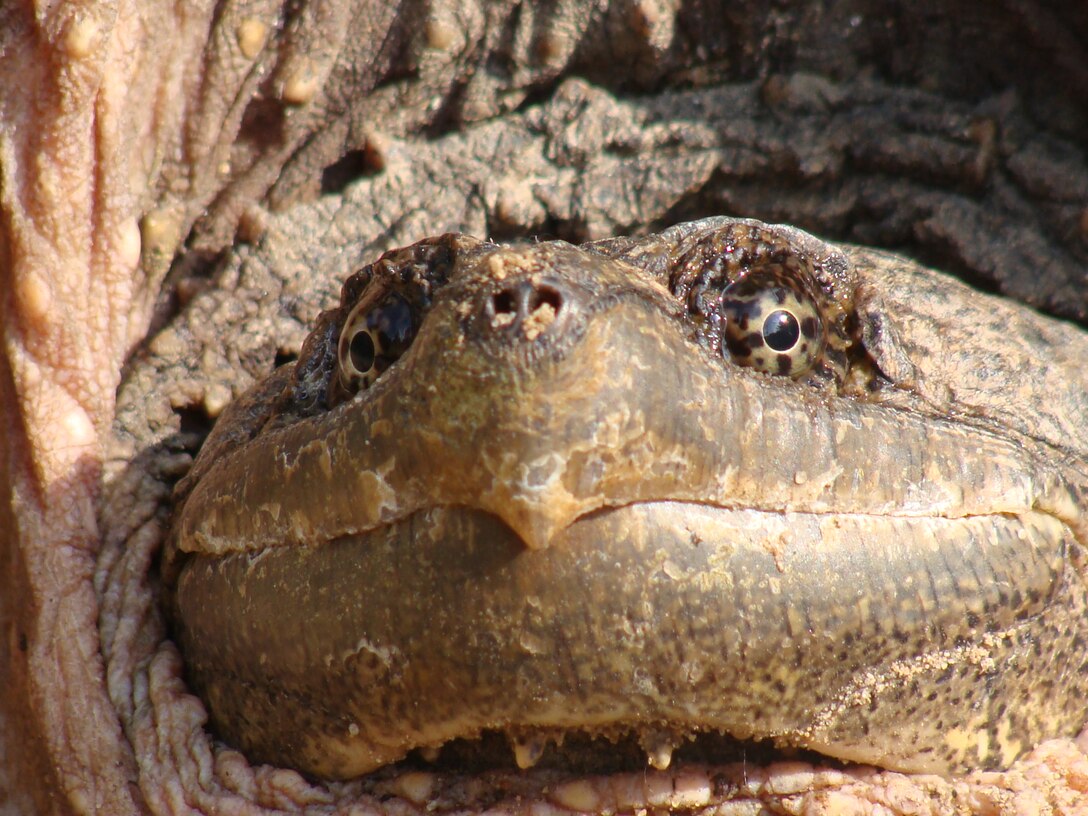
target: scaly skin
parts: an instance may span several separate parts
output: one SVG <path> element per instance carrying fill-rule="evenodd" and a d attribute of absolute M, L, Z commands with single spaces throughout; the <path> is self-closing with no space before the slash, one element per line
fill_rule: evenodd
<path fill-rule="evenodd" d="M 188 499 L 174 527 L 167 568 L 186 663 L 219 732 L 253 758 L 346 779 L 456 738 L 497 730 L 510 737 L 519 765 L 534 765 L 549 741 L 568 732 L 611 737 L 631 733 L 658 768 L 693 734 L 718 731 L 897 770 L 946 774 L 1007 766 L 1045 736 L 1074 733 L 1085 719 L 1085 493 L 1087 481 L 1085 337 L 1072 329 L 886 255 L 824 244 L 798 230 L 712 218 L 644 239 L 607 241 L 580 250 L 559 242 L 507 249 L 451 235 L 389 254 L 346 284 L 340 308 L 321 318 L 294 373 L 284 369 L 223 417 L 180 494 Z M 823 352 L 837 364 L 793 379 L 739 367 L 708 325 L 687 313 L 693 279 L 723 284 L 771 268 L 775 276 L 812 275 L 831 338 Z M 345 392 L 343 327 L 397 290 L 410 300 L 416 329 L 409 349 L 356 398 Z M 725 266 L 725 282 L 700 273 Z"/>

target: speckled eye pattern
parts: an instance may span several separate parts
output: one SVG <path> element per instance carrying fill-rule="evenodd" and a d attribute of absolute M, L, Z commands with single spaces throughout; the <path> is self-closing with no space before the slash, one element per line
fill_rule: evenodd
<path fill-rule="evenodd" d="M 818 282 L 812 261 L 800 254 L 780 235 L 752 226 L 739 225 L 734 229 L 699 237 L 680 252 L 670 275 L 670 289 L 686 306 L 695 326 L 696 339 L 731 363 L 776 375 L 841 383 L 845 375 L 849 341 L 843 309 L 828 298 Z"/>
<path fill-rule="evenodd" d="M 724 346 L 736 362 L 766 372 L 796 377 L 805 374 L 811 369 L 823 350 L 826 336 L 821 315 L 816 303 L 778 268 L 766 271 L 756 271 L 723 289 L 720 305 Z"/>
<path fill-rule="evenodd" d="M 339 372 L 342 385 L 349 391 L 357 391 L 372 385 L 383 372 L 407 350 L 416 331 L 411 308 L 408 302 L 398 294 L 391 294 L 378 303 L 361 302 L 349 315 L 340 334 L 338 349 Z"/>

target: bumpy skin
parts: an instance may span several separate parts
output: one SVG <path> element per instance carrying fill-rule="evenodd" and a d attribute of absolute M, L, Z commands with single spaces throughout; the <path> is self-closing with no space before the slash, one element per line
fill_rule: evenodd
<path fill-rule="evenodd" d="M 340 307 L 322 316 L 293 372 L 284 368 L 222 418 L 179 495 L 185 499 L 168 548 L 167 570 L 185 663 L 221 734 L 252 757 L 327 777 L 348 778 L 454 739 L 496 730 L 509 736 L 521 764 L 533 764 L 546 740 L 570 732 L 613 738 L 630 732 L 660 767 L 688 736 L 717 731 L 899 770 L 945 774 L 1007 766 L 1042 737 L 1079 729 L 1088 708 L 1087 597 L 1084 574 L 1088 380 L 1081 367 L 1088 343 L 1078 331 L 912 266 L 891 267 L 879 253 L 830 246 L 794 229 L 710 218 L 642 239 L 503 247 L 452 234 L 388 254 L 345 284 Z M 768 271 L 776 281 L 802 274 L 836 340 L 824 350 L 836 364 L 795 380 L 736 366 L 711 324 L 690 310 L 693 279 L 721 293 L 728 282 Z M 353 399 L 342 394 L 345 321 L 358 302 L 378 304 L 393 288 L 408 293 L 418 329 L 405 355 Z"/>

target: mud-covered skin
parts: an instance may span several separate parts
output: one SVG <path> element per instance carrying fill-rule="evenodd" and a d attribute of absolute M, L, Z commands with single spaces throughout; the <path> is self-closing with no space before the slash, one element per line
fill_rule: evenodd
<path fill-rule="evenodd" d="M 486 728 L 508 733 L 521 764 L 531 764 L 542 740 L 572 729 L 610 736 L 632 731 L 658 766 L 688 734 L 718 730 L 898 769 L 950 772 L 1007 765 L 1042 736 L 1071 732 L 1084 721 L 1083 578 L 1084 390 L 1076 360 L 1087 351 L 1075 331 L 919 271 L 888 277 L 879 254 L 837 250 L 795 230 L 713 218 L 645 239 L 603 242 L 581 250 L 560 243 L 506 249 L 450 235 L 393 253 L 346 285 L 341 307 L 322 317 L 293 375 L 283 371 L 223 420 L 181 493 L 192 492 L 175 526 L 169 573 L 182 562 L 175 600 L 186 664 L 221 733 L 252 757 L 344 778 Z M 676 259 L 712 258 L 736 238 L 789 249 L 817 281 L 840 367 L 855 357 L 851 376 L 801 382 L 742 369 L 713 351 L 686 308 Z M 325 411 L 344 349 L 338 328 L 362 296 L 378 302 L 389 287 L 407 292 L 420 322 L 412 348 L 362 396 Z M 1024 378 L 1022 357 L 1043 354 L 1056 369 Z M 1000 347 L 988 342 L 991 327 L 1011 336 Z"/>

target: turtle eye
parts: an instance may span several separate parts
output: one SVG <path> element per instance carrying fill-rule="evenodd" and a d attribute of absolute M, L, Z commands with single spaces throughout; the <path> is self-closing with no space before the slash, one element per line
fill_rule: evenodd
<path fill-rule="evenodd" d="M 818 360 L 826 342 L 826 332 L 818 306 L 810 295 L 783 282 L 779 276 L 753 273 L 725 288 L 722 294 L 720 313 L 724 319 L 723 346 L 737 363 L 762 371 L 797 378 L 808 372 Z"/>
<path fill-rule="evenodd" d="M 368 387 L 408 349 L 416 332 L 410 304 L 400 295 L 392 294 L 376 304 L 366 303 L 360 304 L 351 312 L 342 329 L 338 344 L 339 376 L 341 384 L 348 393 L 354 393 Z"/>

